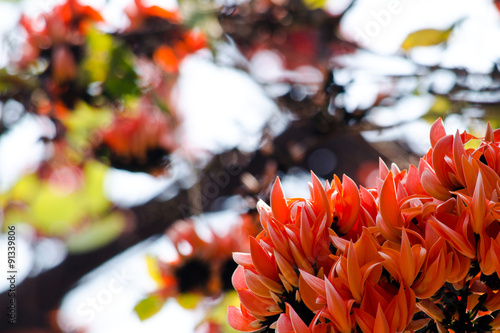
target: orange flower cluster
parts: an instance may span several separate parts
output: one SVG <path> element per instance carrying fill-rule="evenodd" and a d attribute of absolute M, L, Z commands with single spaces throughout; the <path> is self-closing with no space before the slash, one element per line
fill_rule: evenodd
<path fill-rule="evenodd" d="M 233 275 L 233 285 L 239 294 L 240 308 L 228 307 L 228 322 L 234 329 L 244 332 L 315 333 L 338 332 L 487 332 L 500 328 L 500 278 L 500 200 L 500 130 L 493 131 L 489 124 L 484 138 L 477 138 L 465 132 L 447 136 L 440 118 L 431 128 L 431 148 L 417 165 L 403 171 L 393 164 L 390 169 L 381 161 L 376 188 L 359 187 L 347 176 L 323 184 L 313 173 L 310 187 L 311 199 L 286 198 L 278 178 L 273 187 L 269 206 L 263 202 L 257 203 L 263 230 L 256 238 L 250 238 L 250 253 L 234 253 L 233 258 L 239 265 Z"/>
<path fill-rule="evenodd" d="M 54 116 L 60 118 L 66 116 L 69 111 L 75 107 L 76 101 L 76 95 L 83 93 L 87 87 L 82 84 L 86 79 L 82 73 L 81 63 L 85 60 L 85 46 L 87 37 L 95 24 L 103 23 L 104 19 L 98 11 L 90 6 L 81 4 L 78 0 L 67 0 L 48 11 L 44 12 L 34 17 L 23 15 L 19 23 L 25 31 L 26 35 L 20 58 L 16 60 L 11 64 L 21 72 L 25 72 L 37 80 L 40 89 L 31 88 L 29 92 L 32 104 L 28 108 L 39 114 Z"/>
<path fill-rule="evenodd" d="M 40 53 L 48 49 L 53 48 L 52 59 L 54 76 L 59 79 L 73 79 L 76 74 L 76 69 L 75 60 L 71 52 L 70 47 L 84 44 L 86 33 L 93 23 L 102 22 L 103 18 L 96 10 L 89 6 L 82 5 L 76 0 L 68 0 L 64 3 L 57 6 L 50 12 L 44 13 L 35 19 L 31 19 L 23 15 L 20 22 L 27 33 L 27 39 L 24 47 L 22 59 L 17 64 L 23 68 L 27 66 L 40 56 Z"/>
<path fill-rule="evenodd" d="M 185 294 L 193 294 L 206 297 L 218 298 L 225 291 L 232 290 L 231 283 L 231 275 L 236 266 L 231 257 L 233 251 L 244 251 L 249 249 L 248 236 L 257 234 L 260 230 L 256 214 L 249 213 L 241 215 L 238 222 L 225 236 L 221 236 L 208 227 L 208 234 L 203 237 L 196 228 L 192 220 L 184 220 L 178 221 L 168 230 L 167 235 L 175 247 L 178 255 L 176 259 L 171 261 L 163 261 L 155 258 L 151 276 L 157 281 L 160 288 L 154 293 L 164 301 L 171 297 L 175 297 Z"/>
<path fill-rule="evenodd" d="M 125 11 L 131 23 L 124 32 L 124 38 L 128 41 L 132 48 L 137 54 L 146 56 L 153 59 L 154 63 L 160 67 L 163 71 L 169 74 L 178 74 L 179 66 L 181 62 L 186 56 L 195 52 L 207 46 L 205 35 L 199 31 L 195 30 L 189 29 L 182 25 L 183 20 L 179 12 L 176 10 L 169 11 L 157 6 L 146 7 L 143 0 L 135 0 L 134 3 L 129 5 Z"/>
<path fill-rule="evenodd" d="M 116 77 L 126 80 L 135 81 L 146 60 L 155 65 L 156 78 L 162 74 L 161 82 L 148 82 L 149 77 L 141 77 L 142 81 L 148 83 L 143 92 L 158 95 L 159 103 L 169 104 L 170 100 L 162 96 L 169 96 L 175 82 L 181 62 L 187 56 L 207 46 L 204 33 L 188 28 L 177 10 L 168 11 L 158 6 L 147 6 L 144 0 L 136 0 L 128 6 L 125 11 L 130 22 L 126 28 L 113 34 L 113 44 L 107 47 L 107 35 L 97 42 L 89 42 L 89 36 L 93 34 L 99 38 L 99 30 L 93 31 L 94 25 L 99 23 L 106 24 L 105 20 L 97 10 L 76 0 L 67 0 L 49 11 L 32 18 L 22 15 L 20 22 L 26 33 L 21 56 L 13 64 L 16 68 L 34 73 L 41 78 L 40 84 L 44 93 L 36 95 L 37 112 L 43 114 L 53 113 L 57 116 L 74 108 L 78 96 L 84 96 L 83 99 L 101 105 L 103 100 L 97 97 L 114 98 L 129 94 L 136 94 L 134 82 L 130 82 L 121 87 Z M 101 72 L 98 79 L 87 73 L 95 64 L 90 65 L 85 63 L 91 58 L 97 65 L 96 71 Z M 129 50 L 133 51 L 136 55 L 129 54 Z"/>
<path fill-rule="evenodd" d="M 146 171 L 154 174 L 163 173 L 170 153 L 178 147 L 177 126 L 180 120 L 176 111 L 176 97 L 174 87 L 177 81 L 179 66 L 185 57 L 205 47 L 206 40 L 203 34 L 188 27 L 177 10 L 168 11 L 158 6 L 148 6 L 144 0 L 136 0 L 128 6 L 125 11 L 130 22 L 126 28 L 113 34 L 102 34 L 94 25 L 106 22 L 99 12 L 91 6 L 81 4 L 79 0 L 65 0 L 53 8 L 34 17 L 22 16 L 20 24 L 26 32 L 21 57 L 12 63 L 18 70 L 29 74 L 37 88 L 29 87 L 27 93 L 32 104 L 26 106 L 28 110 L 52 117 L 58 125 L 58 139 L 65 141 L 67 132 L 76 132 L 81 128 L 68 128 L 67 124 L 72 112 L 79 112 L 87 105 L 100 110 L 104 114 L 111 109 L 114 114 L 113 123 L 107 128 L 96 122 L 94 134 L 86 146 L 93 149 L 82 151 L 70 141 L 68 145 L 80 156 L 98 156 L 115 167 L 133 171 Z M 141 103 L 136 109 L 124 103 Z"/>
<path fill-rule="evenodd" d="M 161 172 L 167 161 L 168 156 L 177 146 L 174 134 L 174 117 L 161 111 L 148 97 L 143 97 L 137 109 L 115 114 L 112 124 L 108 127 L 101 130 L 102 142 L 98 142 L 101 146 L 101 148 L 107 148 L 106 154 L 113 166 L 133 171 L 140 171 L 144 170 L 154 173 L 157 171 Z M 105 149 L 100 150 L 104 152 Z"/>

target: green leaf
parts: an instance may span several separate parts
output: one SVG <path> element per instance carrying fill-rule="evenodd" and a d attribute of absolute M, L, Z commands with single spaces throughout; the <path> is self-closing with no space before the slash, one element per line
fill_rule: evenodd
<path fill-rule="evenodd" d="M 183 308 L 188 309 L 192 309 L 196 307 L 201 299 L 202 299 L 202 296 L 198 294 L 192 293 L 184 293 L 177 296 L 177 300 L 180 306 L 181 305 Z"/>
<path fill-rule="evenodd" d="M 20 90 L 20 89 L 33 90 L 39 85 L 38 78 L 34 76 L 28 75 L 28 73 L 15 74 L 11 74 L 6 68 L 0 68 L 0 95 L 4 94 L 6 95 L 10 92 L 14 92 Z"/>
<path fill-rule="evenodd" d="M 85 212 L 81 207 L 79 202 L 76 196 L 67 193 L 58 188 L 47 183 L 48 184 L 42 184 L 38 194 L 31 204 L 31 207 L 34 219 L 33 223 L 35 227 L 45 235 L 60 236 L 65 234 L 85 216 Z"/>
<path fill-rule="evenodd" d="M 464 144 L 464 148 L 467 149 L 478 149 L 480 145 L 483 142 L 479 139 L 472 139 L 470 140 Z"/>
<path fill-rule="evenodd" d="M 136 312 L 139 317 L 141 321 L 143 321 L 149 318 L 161 310 L 166 300 L 157 295 L 151 295 L 141 301 L 134 307 L 134 311 Z"/>
<path fill-rule="evenodd" d="M 434 123 L 434 121 L 440 117 L 444 119 L 445 119 L 447 115 L 451 112 L 452 112 L 452 105 L 449 99 L 446 98 L 442 96 L 435 96 L 435 100 L 433 105 L 430 108 L 425 115 L 422 116 L 422 118 L 430 123 Z"/>
<path fill-rule="evenodd" d="M 78 230 L 70 235 L 66 240 L 69 252 L 74 253 L 84 253 L 96 249 L 105 245 L 116 239 L 121 234 L 125 227 L 126 221 L 125 215 L 121 212 L 115 211 L 100 219 L 92 222 L 89 226 L 82 230 Z"/>
<path fill-rule="evenodd" d="M 234 333 L 238 332 L 229 326 L 227 319 L 227 310 L 229 306 L 240 307 L 240 301 L 238 295 L 236 291 L 230 291 L 223 294 L 222 296 L 216 304 L 208 308 L 206 315 L 198 326 L 200 326 L 204 323 L 208 322 L 217 324 L 220 333 Z"/>
<path fill-rule="evenodd" d="M 227 310 L 229 306 L 239 307 L 240 303 L 238 295 L 236 291 L 230 291 L 225 293 L 224 293 L 222 298 L 220 302 L 211 308 L 209 312 L 205 318 L 205 321 L 209 321 L 214 322 L 220 325 L 222 332 L 236 332 L 229 325 L 227 321 Z"/>
<path fill-rule="evenodd" d="M 33 200 L 37 195 L 40 188 L 40 182 L 36 174 L 32 173 L 24 176 L 6 193 L 0 197 L 0 201 L 4 206 L 9 200 L 18 201 L 29 202 Z M 2 201 L 3 198 L 6 201 Z"/>
<path fill-rule="evenodd" d="M 303 0 L 303 2 L 308 9 L 313 10 L 323 8 L 327 2 L 327 0 Z"/>
<path fill-rule="evenodd" d="M 106 108 L 93 108 L 83 102 L 79 102 L 76 106 L 73 112 L 70 113 L 63 121 L 63 122 L 67 129 L 67 133 L 66 138 L 73 148 L 81 155 L 83 155 L 83 150 L 90 148 L 95 135 L 95 131 L 103 128 L 112 123 L 113 114 L 111 110 Z"/>
<path fill-rule="evenodd" d="M 88 215 L 100 215 L 106 211 L 111 207 L 111 203 L 105 195 L 104 192 L 104 180 L 109 168 L 108 166 L 94 160 L 90 160 L 84 165 L 85 183 L 80 195 L 80 199 Z"/>
<path fill-rule="evenodd" d="M 134 68 L 134 54 L 123 44 L 119 44 L 113 49 L 112 49 L 108 75 L 104 84 L 104 89 L 107 95 L 112 98 L 119 99 L 126 95 L 136 95 L 140 93 L 137 83 L 138 76 Z"/>
<path fill-rule="evenodd" d="M 431 107 L 429 111 L 434 113 L 438 115 L 444 115 L 449 112 L 451 108 L 451 104 L 449 100 L 447 98 L 440 96 L 435 96 L 435 101 L 434 103 Z"/>
<path fill-rule="evenodd" d="M 447 41 L 449 37 L 455 26 L 454 25 L 448 29 L 444 30 L 430 29 L 425 29 L 416 31 L 409 34 L 404 41 L 401 46 L 403 50 L 407 51 L 415 47 L 422 46 L 431 46 L 440 44 Z"/>
<path fill-rule="evenodd" d="M 98 227 L 86 230 L 87 233 L 103 233 L 98 235 L 88 244 L 75 243 L 75 248 L 85 247 L 94 248 L 108 242 L 119 234 L 123 228 L 125 217 L 122 213 L 117 212 L 108 214 L 112 204 L 104 193 L 104 180 L 109 167 L 94 160 L 87 160 L 83 167 L 84 181 L 83 186 L 74 190 L 69 190 L 60 184 L 40 180 L 36 173 L 27 175 L 22 178 L 7 192 L 0 195 L 0 208 L 6 211 L 6 218 L 12 223 L 25 222 L 29 223 L 41 233 L 47 236 L 63 237 L 67 235 L 79 225 L 86 221 L 96 220 L 104 216 L 103 224 Z M 27 207 L 20 211 L 19 207 Z M 83 235 L 83 240 L 88 236 Z"/>
<path fill-rule="evenodd" d="M 8 226 L 17 224 L 22 223 L 32 223 L 33 219 L 32 215 L 27 207 L 19 206 L 12 206 L 5 210 L 4 209 L 3 224 L 3 231 L 6 232 Z"/>
<path fill-rule="evenodd" d="M 91 82 L 104 82 L 109 71 L 110 55 L 112 51 L 113 43 L 113 39 L 111 35 L 103 33 L 94 28 L 89 31 L 86 36 L 87 48 L 87 55 L 82 65 Z"/>
<path fill-rule="evenodd" d="M 157 259 L 149 255 L 146 257 L 146 261 L 148 272 L 151 277 L 158 285 L 162 286 L 164 282 L 162 276 L 160 268 Z"/>

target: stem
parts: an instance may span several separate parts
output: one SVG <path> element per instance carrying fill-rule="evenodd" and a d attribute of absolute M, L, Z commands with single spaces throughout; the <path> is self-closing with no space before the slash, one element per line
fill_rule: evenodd
<path fill-rule="evenodd" d="M 468 283 L 459 291 L 460 300 L 457 306 L 458 320 L 453 321 L 450 326 L 457 333 L 461 333 L 472 332 L 473 330 L 470 314 L 467 311 L 467 301 L 469 292 Z"/>

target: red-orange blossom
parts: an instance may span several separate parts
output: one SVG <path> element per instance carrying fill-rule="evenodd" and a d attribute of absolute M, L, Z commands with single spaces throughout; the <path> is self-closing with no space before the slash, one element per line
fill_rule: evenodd
<path fill-rule="evenodd" d="M 233 258 L 240 265 L 233 275 L 233 284 L 240 297 L 240 308 L 229 307 L 227 320 L 234 329 L 245 332 L 388 332 L 413 332 L 433 326 L 439 331 L 449 332 L 462 325 L 472 328 L 492 330 L 499 326 L 495 311 L 500 309 L 500 283 L 496 283 L 500 269 L 500 131 L 495 131 L 488 125 L 485 137 L 477 138 L 465 132 L 447 136 L 440 118 L 431 128 L 431 147 L 417 166 L 402 171 L 394 165 L 389 169 L 381 160 L 376 188 L 358 187 L 347 175 L 323 184 L 313 173 L 310 185 L 310 199 L 285 197 L 278 178 L 273 186 L 269 206 L 261 201 L 258 205 L 263 231 L 250 241 L 250 253 L 234 253 Z M 455 310 L 449 302 L 458 303 Z"/>

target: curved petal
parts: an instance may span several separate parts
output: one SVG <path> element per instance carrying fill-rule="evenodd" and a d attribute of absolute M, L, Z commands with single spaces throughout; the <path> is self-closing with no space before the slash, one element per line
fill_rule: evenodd
<path fill-rule="evenodd" d="M 349 286 L 349 288 L 355 300 L 359 303 L 361 302 L 363 293 L 363 287 L 362 283 L 361 270 L 359 266 L 358 258 L 357 258 L 354 246 L 350 241 L 347 256 L 347 271 Z"/>
<path fill-rule="evenodd" d="M 421 175 L 421 183 L 424 189 L 428 194 L 437 199 L 444 201 L 448 200 L 451 196 L 449 190 L 442 184 L 434 173 L 428 169 L 424 169 Z"/>
<path fill-rule="evenodd" d="M 239 265 L 234 272 L 232 276 L 232 283 L 235 290 L 244 289 L 248 289 L 248 286 L 246 285 L 245 278 L 245 271 L 243 267 Z"/>
<path fill-rule="evenodd" d="M 275 333 L 294 333 L 294 329 L 290 317 L 283 313 L 279 316 L 276 326 L 276 328 Z"/>
<path fill-rule="evenodd" d="M 309 328 L 307 326 L 292 307 L 287 303 L 286 304 L 287 312 L 289 315 L 295 333 L 307 333 L 309 332 Z"/>
<path fill-rule="evenodd" d="M 393 175 L 391 170 L 388 175 L 383 184 L 380 194 L 380 206 L 379 204 L 380 213 L 384 221 L 387 225 L 389 229 L 394 230 L 398 227 L 399 208 L 396 193 L 394 179 Z"/>
<path fill-rule="evenodd" d="M 353 328 L 351 323 L 350 316 L 350 307 L 347 300 L 342 299 L 342 298 L 336 289 L 328 279 L 325 280 L 326 291 L 326 295 L 328 311 L 334 320 L 335 326 L 337 326 L 340 332 L 347 333 L 351 332 Z"/>
<path fill-rule="evenodd" d="M 317 176 L 311 171 L 312 187 L 313 191 L 312 192 L 312 198 L 314 202 L 316 208 L 319 208 L 319 212 L 325 211 L 327 218 L 327 225 L 330 226 L 332 222 L 332 216 L 329 203 L 326 194 L 325 190 Z"/>
<path fill-rule="evenodd" d="M 360 198 L 359 191 L 357 186 L 352 179 L 345 175 L 343 175 L 342 194 L 342 218 L 338 220 L 339 226 L 338 231 L 344 234 L 350 231 L 358 218 L 360 207 Z"/>
<path fill-rule="evenodd" d="M 461 184 L 463 186 L 467 185 L 466 184 L 462 163 L 462 157 L 466 157 L 466 152 L 460 135 L 458 131 L 458 129 L 453 140 L 453 155 L 454 165 L 456 169 L 456 173 L 455 175 L 458 180 Z"/>
<path fill-rule="evenodd" d="M 431 127 L 430 132 L 430 136 L 431 146 L 434 147 L 439 140 L 443 137 L 446 136 L 446 132 L 441 118 L 438 118 L 433 124 Z"/>
<path fill-rule="evenodd" d="M 428 222 L 437 233 L 447 241 L 456 249 L 461 253 L 466 256 L 472 259 L 475 258 L 476 254 L 472 245 L 460 234 L 439 221 L 433 219 L 429 219 Z"/>
<path fill-rule="evenodd" d="M 301 282 L 300 280 L 302 280 L 306 283 L 317 293 L 325 298 L 326 298 L 325 284 L 324 280 L 321 279 L 305 271 L 301 270 L 300 269 L 299 286 Z"/>
<path fill-rule="evenodd" d="M 253 263 L 251 255 L 252 254 L 239 252 L 234 252 L 233 255 L 233 259 L 237 264 L 242 266 L 246 268 L 253 267 Z"/>
<path fill-rule="evenodd" d="M 233 306 L 229 306 L 227 313 L 227 320 L 230 326 L 234 329 L 241 332 L 255 332 L 260 330 L 260 327 L 256 328 L 250 326 L 252 322 L 253 322 L 257 319 L 250 315 L 245 316 L 240 309 Z"/>
<path fill-rule="evenodd" d="M 254 273 L 250 270 L 245 270 L 244 275 L 245 282 L 248 287 L 248 289 L 257 295 L 263 297 L 270 298 L 270 291 L 272 291 L 279 294 L 283 292 L 284 290 L 281 284 L 264 276 L 258 275 Z"/>
<path fill-rule="evenodd" d="M 268 309 L 268 307 L 274 304 L 274 300 L 270 299 L 266 300 L 263 298 L 257 296 L 249 290 L 239 290 L 237 291 L 241 304 L 249 311 L 254 315 L 261 316 L 271 316 L 280 312 L 270 311 Z"/>
<path fill-rule="evenodd" d="M 269 278 L 275 281 L 279 281 L 279 278 L 275 261 L 269 255 L 266 250 L 264 250 L 257 240 L 253 237 L 250 237 L 250 250 L 253 263 L 255 267 L 259 274 Z"/>
<path fill-rule="evenodd" d="M 270 203 L 273 215 L 279 222 L 284 223 L 288 220 L 289 216 L 289 212 L 288 207 L 286 203 L 286 199 L 279 178 L 277 177 L 275 182 L 273 185 L 271 192 Z"/>
<path fill-rule="evenodd" d="M 389 327 L 389 325 L 380 305 L 380 303 L 377 309 L 376 317 L 374 323 L 374 332 L 381 333 L 391 333 Z"/>

